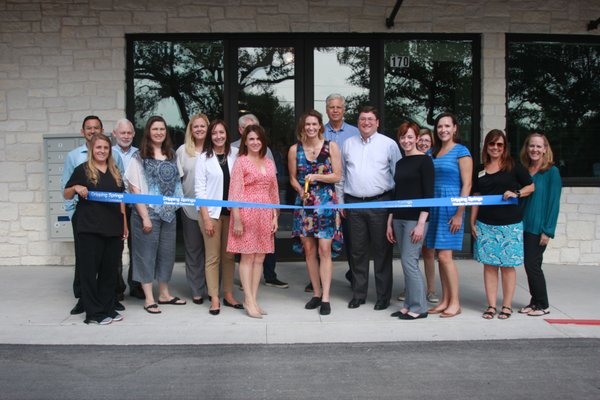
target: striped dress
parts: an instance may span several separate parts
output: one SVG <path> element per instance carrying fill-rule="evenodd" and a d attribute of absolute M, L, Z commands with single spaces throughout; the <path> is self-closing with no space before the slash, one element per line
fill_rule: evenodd
<path fill-rule="evenodd" d="M 458 160 L 463 157 L 471 157 L 469 150 L 464 146 L 460 144 L 456 144 L 447 154 L 433 159 L 435 171 L 434 198 L 453 197 L 459 197 L 462 186 Z M 461 250 L 464 230 L 464 218 L 459 232 L 451 235 L 449 221 L 456 212 L 457 207 L 431 207 L 430 212 L 429 227 L 426 235 L 425 246 L 432 249 L 457 250 Z"/>

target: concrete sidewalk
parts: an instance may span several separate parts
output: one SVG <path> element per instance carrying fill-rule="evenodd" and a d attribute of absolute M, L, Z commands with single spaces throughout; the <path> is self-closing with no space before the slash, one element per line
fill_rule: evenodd
<path fill-rule="evenodd" d="M 399 260 L 394 260 L 395 277 L 392 307 L 384 311 L 373 311 L 375 293 L 371 275 L 368 303 L 354 310 L 346 308 L 352 294 L 344 275 L 348 264 L 335 262 L 331 301 L 332 315 L 320 316 L 317 310 L 305 310 L 304 305 L 311 297 L 303 289 L 308 280 L 303 262 L 278 263 L 277 270 L 280 279 L 290 283 L 289 290 L 260 286 L 258 295 L 262 306 L 270 314 L 259 320 L 247 317 L 244 311 L 222 306 L 220 315 L 214 317 L 208 313 L 209 304 L 196 305 L 191 302 L 183 265 L 176 264 L 171 286 L 173 294 L 189 300 L 186 306 L 161 306 L 162 315 L 150 315 L 143 310 L 143 301 L 127 296 L 125 302 L 124 321 L 105 326 L 83 324 L 83 315 L 71 316 L 69 311 L 75 303 L 71 289 L 73 267 L 0 267 L 0 289 L 3 311 L 0 317 L 0 344 L 94 344 L 119 345 L 152 344 L 168 345 L 175 344 L 295 343 L 359 342 L 469 340 L 540 338 L 600 338 L 600 325 L 562 324 L 549 323 L 546 319 L 577 320 L 600 320 L 600 298 L 598 290 L 600 267 L 547 265 L 545 269 L 551 305 L 550 314 L 545 317 L 531 317 L 515 312 L 528 303 L 529 297 L 524 269 L 519 268 L 517 288 L 513 304 L 514 316 L 507 320 L 485 320 L 480 317 L 486 305 L 482 276 L 482 265 L 470 260 L 457 260 L 460 278 L 462 314 L 454 318 L 444 319 L 434 315 L 415 321 L 404 321 L 389 317 L 400 305 L 394 300 L 402 289 L 403 279 Z M 236 291 L 236 296 L 241 302 L 244 293 Z"/>

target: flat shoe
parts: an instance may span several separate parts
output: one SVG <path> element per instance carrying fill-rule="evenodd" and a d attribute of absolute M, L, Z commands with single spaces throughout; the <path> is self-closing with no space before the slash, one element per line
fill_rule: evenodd
<path fill-rule="evenodd" d="M 399 316 L 404 315 L 406 314 L 401 312 L 401 311 L 397 311 L 390 314 L 391 317 L 401 317 Z"/>
<path fill-rule="evenodd" d="M 158 308 L 158 304 L 154 303 L 143 307 L 145 311 L 146 311 L 151 314 L 160 314 L 162 311 Z"/>
<path fill-rule="evenodd" d="M 322 302 L 320 297 L 313 297 L 306 303 L 305 308 L 306 309 L 315 309 L 320 306 Z"/>
<path fill-rule="evenodd" d="M 449 313 L 445 312 L 445 311 L 440 314 L 440 318 L 449 318 L 454 317 L 460 314 L 461 314 L 462 310 L 460 308 L 454 313 Z"/>
<path fill-rule="evenodd" d="M 444 312 L 445 311 L 441 309 L 431 308 L 429 309 L 428 310 L 428 314 L 439 314 Z"/>
<path fill-rule="evenodd" d="M 414 320 L 418 319 L 427 318 L 428 314 L 427 312 L 419 314 L 416 317 L 409 314 L 408 313 L 399 315 L 398 318 L 402 320 Z"/>
<path fill-rule="evenodd" d="M 176 297 L 174 297 L 167 301 L 163 301 L 159 300 L 158 303 L 158 304 L 165 305 L 185 305 L 186 303 L 186 301 L 181 299 L 180 298 L 175 296 Z"/>
<path fill-rule="evenodd" d="M 194 304 L 198 304 L 199 305 L 203 304 L 204 300 L 202 297 L 198 299 L 194 298 L 192 300 Z"/>
<path fill-rule="evenodd" d="M 231 307 L 235 309 L 244 309 L 244 306 L 241 304 L 240 303 L 234 304 L 231 303 L 225 299 L 223 299 L 223 304 L 226 306 Z"/>
<path fill-rule="evenodd" d="M 321 302 L 320 311 L 319 310 L 320 315 L 329 315 L 331 312 L 330 302 Z"/>

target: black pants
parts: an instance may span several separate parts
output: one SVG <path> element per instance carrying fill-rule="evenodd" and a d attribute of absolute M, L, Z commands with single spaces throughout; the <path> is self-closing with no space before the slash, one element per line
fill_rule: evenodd
<path fill-rule="evenodd" d="M 86 314 L 86 319 L 99 321 L 106 317 L 114 317 L 115 291 L 117 280 L 118 259 L 121 254 L 122 241 L 120 237 L 104 237 L 99 235 L 87 233 L 80 233 L 78 238 L 79 256 L 79 277 L 81 289 L 81 298 Z"/>
<path fill-rule="evenodd" d="M 392 256 L 392 246 L 386 238 L 387 220 L 389 211 L 385 209 L 366 209 L 347 209 L 346 214 L 350 240 L 352 244 L 350 251 L 352 261 L 351 266 L 353 279 L 352 283 L 354 298 L 363 300 L 367 298 L 370 257 L 370 252 L 373 251 L 375 280 L 377 297 L 377 301 L 384 302 L 390 301 L 393 283 Z M 346 195 L 345 203 L 355 203 L 362 202 L 362 200 Z M 377 201 L 384 201 L 390 199 L 382 197 Z"/>
<path fill-rule="evenodd" d="M 75 298 L 80 299 L 81 297 L 81 285 L 79 275 L 79 270 L 78 259 L 79 261 L 78 252 L 79 254 L 78 245 L 77 220 L 77 214 L 78 213 L 74 212 L 71 218 L 73 235 L 74 243 L 75 265 L 74 273 L 73 286 L 73 292 Z"/>
<path fill-rule="evenodd" d="M 530 305 L 546 310 L 549 306 L 545 277 L 542 268 L 543 260 L 543 256 L 546 246 L 540 246 L 540 235 L 524 232 L 524 264 L 531 296 Z"/>

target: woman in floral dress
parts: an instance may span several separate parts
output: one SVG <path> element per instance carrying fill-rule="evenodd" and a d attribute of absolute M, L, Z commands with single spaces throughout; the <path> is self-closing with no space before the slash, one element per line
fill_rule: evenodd
<path fill-rule="evenodd" d="M 324 130 L 321 113 L 313 110 L 301 116 L 297 129 L 299 142 L 291 147 L 288 156 L 288 163 L 291 185 L 297 193 L 296 204 L 305 206 L 338 204 L 335 193 L 335 183 L 339 182 L 341 175 L 341 156 L 339 148 L 335 142 L 324 140 L 323 134 Z M 294 212 L 293 236 L 300 238 L 306 261 L 308 273 L 314 290 L 314 295 L 305 306 L 306 309 L 314 309 L 320 306 L 320 315 L 328 315 L 331 311 L 329 298 L 333 267 L 332 256 L 338 254 L 342 245 L 341 221 L 338 209 L 324 208 L 326 209 L 299 209 Z"/>

